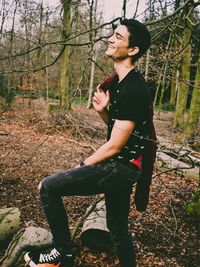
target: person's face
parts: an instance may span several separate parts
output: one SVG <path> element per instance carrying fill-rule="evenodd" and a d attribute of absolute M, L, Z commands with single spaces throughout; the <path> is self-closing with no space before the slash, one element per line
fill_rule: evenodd
<path fill-rule="evenodd" d="M 122 60 L 130 56 L 129 54 L 131 50 L 131 48 L 128 48 L 129 44 L 129 37 L 130 33 L 128 31 L 126 26 L 124 25 L 119 25 L 114 31 L 113 35 L 108 39 L 108 47 L 105 53 L 106 53 L 106 55 L 113 58 L 114 59 Z"/>

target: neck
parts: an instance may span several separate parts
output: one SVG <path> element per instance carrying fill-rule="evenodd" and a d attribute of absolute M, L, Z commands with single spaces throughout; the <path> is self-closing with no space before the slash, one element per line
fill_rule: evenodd
<path fill-rule="evenodd" d="M 119 81 L 120 81 L 127 75 L 129 71 L 135 68 L 135 65 L 134 65 L 130 63 L 119 61 L 115 61 L 114 66 L 115 70 L 119 77 Z"/>

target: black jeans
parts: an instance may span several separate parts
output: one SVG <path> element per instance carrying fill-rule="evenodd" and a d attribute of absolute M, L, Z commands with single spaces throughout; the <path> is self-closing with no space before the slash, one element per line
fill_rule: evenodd
<path fill-rule="evenodd" d="M 40 197 L 44 211 L 52 233 L 55 245 L 70 254 L 72 249 L 71 242 L 71 238 L 68 223 L 68 217 L 62 201 L 62 196 L 70 196 L 77 195 L 84 196 L 103 193 L 105 194 L 105 199 L 107 218 L 107 226 L 111 234 L 113 243 L 115 247 L 116 253 L 119 259 L 121 267 L 136 267 L 136 257 L 133 242 L 131 236 L 128 231 L 128 217 L 130 206 L 130 196 L 132 189 L 132 185 L 137 181 L 139 174 L 137 167 L 133 166 L 128 167 L 115 161 L 109 161 L 111 160 L 94 165 L 84 166 L 59 173 L 55 175 L 44 178 L 41 185 L 40 193 Z"/>

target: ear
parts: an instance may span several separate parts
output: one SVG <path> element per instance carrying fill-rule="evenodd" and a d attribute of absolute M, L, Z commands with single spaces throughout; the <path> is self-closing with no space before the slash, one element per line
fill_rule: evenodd
<path fill-rule="evenodd" d="M 133 48 L 129 48 L 128 56 L 129 54 L 129 56 L 133 56 L 137 54 L 139 51 L 139 47 L 135 47 Z"/>

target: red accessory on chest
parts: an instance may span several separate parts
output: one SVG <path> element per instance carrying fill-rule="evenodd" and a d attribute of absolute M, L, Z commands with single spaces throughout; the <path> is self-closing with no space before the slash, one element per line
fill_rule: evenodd
<path fill-rule="evenodd" d="M 136 165 L 141 171 L 142 167 L 142 156 L 140 155 L 137 159 L 133 159 L 129 161 L 134 165 Z"/>

